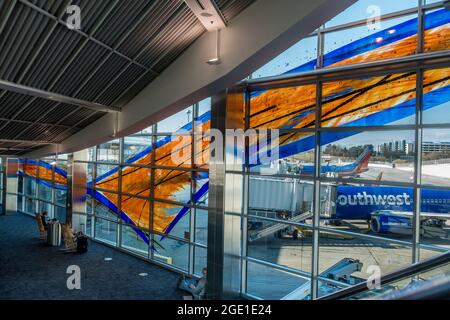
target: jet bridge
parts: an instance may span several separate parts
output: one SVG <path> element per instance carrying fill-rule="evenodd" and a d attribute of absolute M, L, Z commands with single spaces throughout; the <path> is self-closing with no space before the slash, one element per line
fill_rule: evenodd
<path fill-rule="evenodd" d="M 282 223 L 278 223 L 254 232 L 249 233 L 249 241 L 251 242 L 256 240 L 276 233 L 286 228 L 286 224 L 284 222 Z M 310 212 L 306 212 L 299 215 L 293 217 L 284 221 L 289 222 L 293 222 L 300 223 L 307 219 L 312 217 L 314 215 Z"/>
<path fill-rule="evenodd" d="M 365 280 L 355 277 L 351 276 L 352 273 L 362 270 L 362 263 L 358 260 L 353 259 L 349 258 L 344 258 L 334 265 L 322 273 L 321 272 L 320 277 L 326 278 L 345 283 L 349 285 L 354 285 Z M 281 299 L 282 300 L 302 300 L 306 299 L 310 297 L 311 291 L 311 283 L 312 282 L 308 281 Z M 321 295 L 328 294 L 335 291 L 336 286 L 327 283 L 322 280 L 319 284 L 319 292 Z"/>

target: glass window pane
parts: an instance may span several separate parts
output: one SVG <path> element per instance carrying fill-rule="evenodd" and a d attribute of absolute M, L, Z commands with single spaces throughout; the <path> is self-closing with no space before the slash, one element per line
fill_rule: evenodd
<path fill-rule="evenodd" d="M 192 129 L 193 111 L 192 106 L 187 108 L 161 121 L 157 125 L 157 133 L 170 133 L 175 132 L 181 129 L 184 131 Z"/>
<path fill-rule="evenodd" d="M 294 178 L 255 177 L 250 175 L 249 186 L 249 215 L 269 218 L 274 219 L 294 221 L 298 223 L 303 223 L 308 224 L 312 223 L 310 215 L 312 209 L 313 193 L 313 185 L 312 181 L 304 181 Z M 256 233 L 261 228 L 265 228 L 270 225 L 267 223 L 264 224 L 268 226 L 261 226 L 261 222 L 256 223 L 257 226 L 254 227 Z M 281 225 L 279 230 L 283 229 Z"/>
<path fill-rule="evenodd" d="M 158 240 L 155 245 L 156 249 L 153 254 L 154 259 L 167 264 L 186 270 L 188 269 L 188 255 L 189 247 L 188 243 L 168 238 L 164 238 L 163 240 Z"/>
<path fill-rule="evenodd" d="M 165 234 L 166 235 L 168 234 L 189 240 L 190 236 L 189 234 L 190 226 L 190 208 L 161 202 L 154 202 L 154 230 Z"/>
<path fill-rule="evenodd" d="M 148 245 L 139 235 L 133 228 L 128 226 L 122 225 L 121 229 L 122 233 L 122 245 L 121 243 L 122 248 L 126 249 L 143 256 L 146 257 L 148 256 Z M 148 233 L 147 238 L 148 240 Z M 135 229 L 138 230 L 140 229 Z"/>
<path fill-rule="evenodd" d="M 195 236 L 194 241 L 197 243 L 204 244 L 202 245 L 207 245 L 208 227 L 208 211 L 206 210 L 196 208 L 195 211 L 196 216 L 195 217 Z"/>
<path fill-rule="evenodd" d="M 111 220 L 116 220 L 118 219 L 117 210 L 117 196 L 116 194 L 104 193 L 97 193 L 97 196 L 95 206 L 95 215 L 98 216 L 107 218 Z"/>
<path fill-rule="evenodd" d="M 95 218 L 95 238 L 109 243 L 114 245 L 116 244 L 117 230 L 117 224 L 103 219 Z"/>
<path fill-rule="evenodd" d="M 210 118 L 208 114 L 210 113 L 211 109 L 211 97 L 209 97 L 203 100 L 198 103 L 198 117 L 195 121 L 199 121 L 204 118 L 208 119 Z"/>
<path fill-rule="evenodd" d="M 122 204 L 121 211 L 126 215 L 126 219 L 129 219 L 129 221 L 124 221 L 129 224 L 133 224 L 145 229 L 149 229 L 150 227 L 149 223 L 150 207 L 150 199 L 145 199 L 123 195 L 122 196 Z"/>
<path fill-rule="evenodd" d="M 72 214 L 72 229 L 77 232 L 80 231 L 89 236 L 90 236 L 90 231 L 91 227 L 90 225 L 91 221 L 91 217 L 89 216 L 77 214 Z M 89 227 L 88 225 L 89 222 Z"/>
<path fill-rule="evenodd" d="M 110 165 L 98 164 L 96 166 L 97 173 L 96 171 L 95 187 L 107 190 L 118 191 L 118 178 L 119 166 Z"/>
<path fill-rule="evenodd" d="M 28 159 L 27 161 L 26 159 L 24 170 L 25 174 L 32 177 L 37 177 L 37 172 L 38 168 L 37 165 L 37 161 L 35 160 Z"/>
<path fill-rule="evenodd" d="M 251 77 L 252 79 L 278 75 L 288 73 L 314 70 L 317 60 L 317 36 L 311 36 L 303 39 L 279 55 L 268 63 L 252 73 Z"/>
<path fill-rule="evenodd" d="M 87 214 L 91 214 L 91 215 L 93 214 L 92 207 L 92 195 L 88 194 L 86 196 L 86 212 Z M 91 190 L 90 192 L 92 192 Z"/>
<path fill-rule="evenodd" d="M 450 68 L 446 68 L 442 69 L 438 69 L 428 70 L 423 73 L 423 123 L 426 124 L 450 123 Z"/>
<path fill-rule="evenodd" d="M 209 179 L 209 173 L 205 172 L 193 172 L 194 182 L 193 180 L 194 192 L 194 196 L 193 194 L 194 202 L 195 204 L 204 206 L 208 206 L 209 184 L 208 185 Z"/>
<path fill-rule="evenodd" d="M 135 167 L 124 167 L 122 170 L 122 192 L 125 193 L 146 197 L 150 197 L 151 169 L 147 168 Z"/>
<path fill-rule="evenodd" d="M 59 221 L 63 223 L 66 223 L 66 218 L 67 212 L 66 207 L 62 207 L 54 205 L 55 213 L 55 218 Z"/>
<path fill-rule="evenodd" d="M 207 249 L 202 247 L 196 246 L 195 245 L 194 251 L 195 255 L 194 262 L 194 274 L 199 275 L 197 276 L 202 276 L 202 269 L 206 267 L 207 267 Z"/>
<path fill-rule="evenodd" d="M 110 162 L 116 163 L 119 162 L 120 147 L 120 143 L 118 139 L 117 139 L 101 145 L 97 148 L 97 161 Z"/>
<path fill-rule="evenodd" d="M 439 9 L 426 12 L 425 21 L 424 52 L 431 52 L 444 50 L 448 50 L 450 47 L 450 10 L 443 9 Z"/>
<path fill-rule="evenodd" d="M 345 184 L 322 183 L 320 196 L 321 202 L 321 225 L 330 229 L 336 229 L 354 233 L 368 234 L 370 235 L 395 239 L 408 242 L 412 242 L 412 219 L 414 204 L 413 188 L 373 185 Z M 340 236 L 340 238 L 348 240 L 352 243 L 353 236 Z"/>
<path fill-rule="evenodd" d="M 450 185 L 450 129 L 424 129 L 422 135 L 422 184 L 448 186 Z"/>
<path fill-rule="evenodd" d="M 272 175 L 277 174 L 307 176 L 313 176 L 314 172 L 314 156 L 315 136 L 313 132 L 295 132 L 289 133 L 281 133 L 277 141 L 260 135 L 257 145 L 255 138 L 250 142 L 249 153 L 249 168 L 250 172 L 259 173 L 263 175 Z"/>
<path fill-rule="evenodd" d="M 27 196 L 28 195 L 35 197 L 37 188 L 36 180 L 32 178 L 24 177 L 24 192 Z"/>
<path fill-rule="evenodd" d="M 52 188 L 48 186 L 41 184 L 39 187 L 39 198 L 43 200 L 52 201 Z"/>
<path fill-rule="evenodd" d="M 158 138 L 155 149 L 155 165 L 160 166 L 177 167 L 181 167 L 190 168 L 192 165 L 192 135 L 182 135 L 178 136 L 174 135 L 175 136 L 162 136 Z"/>
<path fill-rule="evenodd" d="M 387 20 L 383 20 L 365 25 L 337 31 L 325 34 L 324 54 L 324 66 L 329 67 L 334 67 L 359 63 L 386 59 L 411 55 L 415 54 L 417 49 L 417 15 L 403 17 Z"/>
<path fill-rule="evenodd" d="M 248 256 L 263 261 L 296 269 L 307 272 L 311 272 L 312 256 L 312 245 L 311 239 L 312 231 L 308 229 L 260 219 L 249 217 L 248 222 L 248 240 L 247 244 Z"/>
<path fill-rule="evenodd" d="M 256 91 L 251 93 L 250 112 L 250 128 L 257 129 L 281 129 L 304 128 L 314 128 L 315 120 L 316 90 L 316 84 L 306 85 L 276 89 L 272 89 L 264 91 Z"/>
<path fill-rule="evenodd" d="M 344 239 L 338 234 L 322 232 L 319 238 L 319 276 L 323 278 L 330 278 L 350 285 L 366 281 L 372 274 L 367 268 L 374 266 L 379 268 L 382 275 L 406 267 L 412 263 L 412 249 L 411 247 L 383 241 L 363 239 L 362 238 Z M 337 289 L 334 285 L 330 286 L 326 285 L 325 282 L 321 282 L 319 289 L 319 297 L 328 294 Z M 348 270 L 344 276 L 335 277 L 335 271 L 344 267 Z"/>
<path fill-rule="evenodd" d="M 247 262 L 247 293 L 267 300 L 279 300 L 292 292 L 302 286 L 310 286 L 310 281 L 306 279 L 290 273 L 271 268 L 266 266 L 251 262 Z M 302 299 L 308 299 L 308 290 Z"/>
<path fill-rule="evenodd" d="M 41 179 L 50 181 L 54 179 L 53 176 L 53 174 L 55 166 L 50 163 L 45 162 L 43 161 L 39 161 L 39 179 Z M 60 178 L 60 172 L 57 168 L 55 175 L 55 179 L 58 178 Z M 57 167 L 60 169 L 59 164 Z M 62 179 L 57 179 L 60 180 Z"/>
<path fill-rule="evenodd" d="M 450 250 L 450 190 L 421 189 L 421 212 L 420 216 L 421 236 L 421 244 L 430 245 L 445 248 L 446 250 Z"/>
<path fill-rule="evenodd" d="M 155 169 L 154 173 L 155 177 L 154 198 L 158 199 L 171 201 L 175 201 L 181 203 L 188 203 L 191 199 L 191 172 L 176 170 L 171 170 Z"/>
<path fill-rule="evenodd" d="M 415 136 L 414 131 L 367 131 L 365 132 L 327 132 L 321 133 L 321 176 L 326 177 L 353 178 L 359 178 L 368 180 L 387 181 L 398 181 L 414 183 L 414 146 Z"/>
<path fill-rule="evenodd" d="M 415 118 L 416 76 L 414 72 L 411 73 L 395 74 L 350 80 L 344 80 L 333 82 L 324 83 L 323 87 L 322 104 L 322 116 L 321 125 L 324 127 L 359 126 L 371 126 L 393 124 L 414 124 Z"/>
<path fill-rule="evenodd" d="M 64 190 L 55 189 L 55 203 L 61 205 L 66 206 L 67 204 L 67 192 L 68 191 Z"/>
<path fill-rule="evenodd" d="M 151 153 L 152 137 L 150 136 L 129 136 L 124 138 L 124 161 L 130 163 L 143 157 Z M 150 163 L 150 161 L 147 162 Z"/>

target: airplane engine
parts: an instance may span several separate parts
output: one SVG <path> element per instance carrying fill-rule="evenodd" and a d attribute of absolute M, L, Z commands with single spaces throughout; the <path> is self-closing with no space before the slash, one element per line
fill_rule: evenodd
<path fill-rule="evenodd" d="M 374 212 L 371 217 L 370 224 L 371 230 L 375 233 L 393 234 L 410 235 L 412 234 L 412 226 L 411 219 L 407 217 L 403 217 L 395 216 L 387 212 Z"/>

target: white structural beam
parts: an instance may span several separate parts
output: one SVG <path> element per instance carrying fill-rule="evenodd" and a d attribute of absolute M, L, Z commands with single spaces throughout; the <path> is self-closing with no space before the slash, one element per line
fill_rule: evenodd
<path fill-rule="evenodd" d="M 227 27 L 221 31 L 220 40 L 221 64 L 211 65 L 205 63 L 215 54 L 216 34 L 207 32 L 192 45 L 173 63 L 124 107 L 119 115 L 117 133 L 116 137 L 132 134 L 177 112 L 190 105 L 233 85 L 315 30 L 355 2 L 357 0 L 258 0 L 229 23 Z M 60 149 L 61 153 L 72 152 L 101 143 L 112 139 L 116 121 L 114 114 L 107 114 L 99 120 L 62 142 Z M 32 157 L 53 153 L 53 148 L 43 148 L 26 155 Z"/>

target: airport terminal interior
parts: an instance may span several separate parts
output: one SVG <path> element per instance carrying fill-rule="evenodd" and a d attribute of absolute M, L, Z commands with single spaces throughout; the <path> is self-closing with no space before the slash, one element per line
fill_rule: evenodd
<path fill-rule="evenodd" d="M 422 0 L 301 0 L 135 0 L 0 0 L 0 299 L 120 299 L 143 300 L 224 299 L 263 300 L 378 299 L 450 297 L 450 1 Z M 70 265 L 81 270 L 81 289 L 69 287 Z M 198 292 L 180 285 L 187 278 L 203 289 Z"/>

